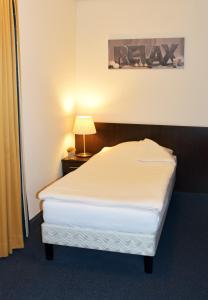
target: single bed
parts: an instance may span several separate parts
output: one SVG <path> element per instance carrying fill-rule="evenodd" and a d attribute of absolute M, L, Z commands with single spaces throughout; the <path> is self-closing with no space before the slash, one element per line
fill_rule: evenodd
<path fill-rule="evenodd" d="M 53 244 L 110 251 L 143 255 L 146 273 L 151 273 L 153 260 L 156 251 L 175 181 L 176 158 L 170 149 L 165 148 L 148 139 L 139 141 L 125 142 L 112 147 L 106 147 L 75 171 L 65 176 L 45 189 L 39 194 L 39 198 L 43 200 L 43 209 L 42 240 L 45 245 L 47 259 L 53 259 Z"/>

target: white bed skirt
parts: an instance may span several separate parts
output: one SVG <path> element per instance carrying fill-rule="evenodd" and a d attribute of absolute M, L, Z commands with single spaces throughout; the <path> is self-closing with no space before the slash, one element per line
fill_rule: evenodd
<path fill-rule="evenodd" d="M 116 252 L 134 254 L 142 255 L 147 256 L 154 256 L 156 252 L 157 246 L 159 240 L 162 227 L 157 233 L 151 234 L 115 232 L 116 231 L 103 231 L 92 229 L 79 228 L 75 227 L 63 226 L 51 224 L 43 223 L 42 226 L 42 239 L 43 243 L 53 244 L 83 248 L 93 249 Z"/>

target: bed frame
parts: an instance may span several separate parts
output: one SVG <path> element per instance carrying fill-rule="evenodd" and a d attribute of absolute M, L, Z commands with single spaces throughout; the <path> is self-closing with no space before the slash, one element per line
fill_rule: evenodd
<path fill-rule="evenodd" d="M 97 153 L 103 146 L 112 146 L 121 142 L 132 140 L 138 140 L 147 137 L 152 139 L 164 146 L 171 148 L 177 156 L 178 164 L 176 178 L 176 187 L 178 191 L 195 192 L 208 192 L 207 177 L 208 162 L 206 158 L 208 151 L 208 128 L 152 125 L 124 124 L 104 123 L 96 123 L 97 134 L 88 137 L 88 141 L 87 149 L 93 153 Z M 165 219 L 168 207 L 167 206 L 156 234 L 126 233 L 111 231 L 104 231 L 88 229 L 82 229 L 74 227 L 43 223 L 42 226 L 42 240 L 45 246 L 45 253 L 48 260 L 53 260 L 53 244 L 60 245 L 101 250 L 142 255 L 144 256 L 144 269 L 146 273 L 152 273 L 153 267 L 153 258 L 155 255 Z M 78 135 L 76 137 L 76 147 L 78 152 L 81 152 L 82 143 Z M 193 172 L 189 172 L 191 166 Z M 200 155 L 196 155 L 200 152 Z"/>

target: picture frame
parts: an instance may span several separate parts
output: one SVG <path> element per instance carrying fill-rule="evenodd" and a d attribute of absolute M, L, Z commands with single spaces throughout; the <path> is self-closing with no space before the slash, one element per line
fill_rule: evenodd
<path fill-rule="evenodd" d="M 184 54 L 185 38 L 149 38 L 147 39 L 120 39 L 108 40 L 108 69 L 114 70 L 117 69 L 184 69 Z"/>

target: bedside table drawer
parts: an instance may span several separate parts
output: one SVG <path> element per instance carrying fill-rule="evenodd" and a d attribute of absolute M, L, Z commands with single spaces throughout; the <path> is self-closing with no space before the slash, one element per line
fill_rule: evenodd
<path fill-rule="evenodd" d="M 73 166 L 63 165 L 62 167 L 63 171 L 63 175 L 65 175 L 77 169 L 79 166 Z"/>
<path fill-rule="evenodd" d="M 72 158 L 67 158 L 67 157 L 63 159 L 62 160 L 62 166 L 63 176 L 64 176 L 69 173 L 75 170 L 87 161 L 89 159 L 81 159 L 76 157 Z"/>

